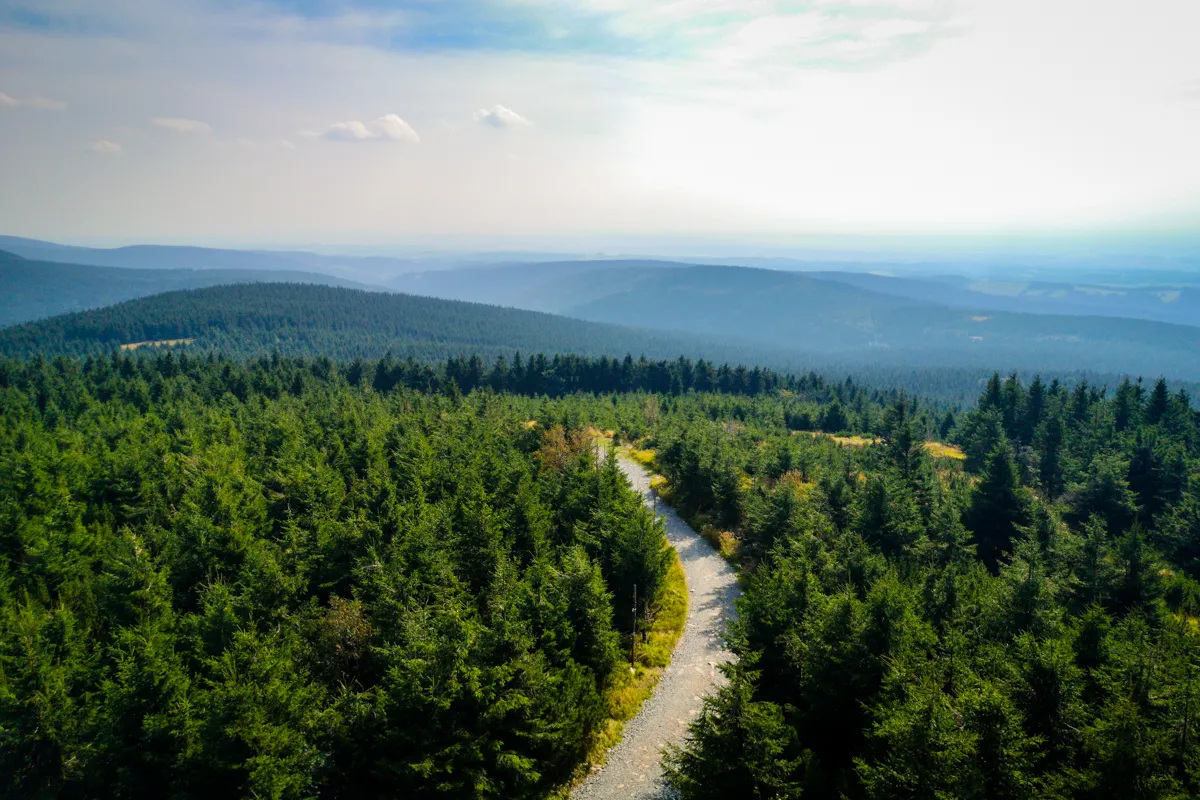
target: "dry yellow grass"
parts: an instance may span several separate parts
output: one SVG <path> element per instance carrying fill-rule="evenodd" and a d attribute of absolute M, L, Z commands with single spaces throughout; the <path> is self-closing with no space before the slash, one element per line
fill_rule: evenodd
<path fill-rule="evenodd" d="M 827 438 L 842 446 L 857 447 L 862 447 L 866 445 L 878 443 L 879 439 L 855 435 L 853 436 L 842 436 L 815 431 L 798 431 L 793 433 L 807 435 L 816 438 Z"/>
<path fill-rule="evenodd" d="M 871 444 L 877 444 L 882 441 L 877 438 L 873 438 L 856 435 L 852 436 L 842 436 L 820 432 L 806 431 L 798 431 L 793 433 L 829 439 L 840 445 L 850 447 L 861 447 Z M 965 454 L 959 447 L 928 440 L 924 445 L 926 451 L 936 458 L 943 458 L 955 460 L 965 460 Z"/>
<path fill-rule="evenodd" d="M 589 436 L 603 444 L 611 444 L 615 436 L 615 430 L 601 429 L 595 426 L 588 426 L 586 430 Z"/>
<path fill-rule="evenodd" d="M 572 785 L 576 785 L 585 778 L 591 769 L 603 765 L 610 749 L 620 741 L 624 724 L 635 716 L 650 696 L 666 668 L 686 622 L 688 603 L 687 586 L 681 563 L 676 555 L 668 572 L 663 591 L 654 620 L 644 639 L 640 635 L 637 644 L 637 658 L 632 670 L 624 664 L 616 670 L 604 695 L 609 711 L 609 716 L 594 740 L 585 763 L 577 769 Z M 562 787 L 556 796 L 567 797 L 570 787 Z"/>
<path fill-rule="evenodd" d="M 1190 636 L 1200 636 L 1200 620 L 1193 616 L 1185 615 L 1181 613 L 1173 613 L 1170 618 L 1175 622 L 1181 625 L 1183 633 Z"/>
<path fill-rule="evenodd" d="M 717 532 L 715 537 L 718 551 L 721 556 L 732 563 L 737 564 L 740 543 L 738 539 L 732 532 L 723 530 Z"/>
<path fill-rule="evenodd" d="M 655 451 L 652 449 L 640 449 L 630 448 L 629 455 L 633 460 L 646 467 L 651 469 L 654 467 Z"/>
<path fill-rule="evenodd" d="M 931 441 L 924 443 L 925 450 L 934 457 L 962 461 L 966 459 L 966 455 L 959 447 Z"/>
<path fill-rule="evenodd" d="M 790 485 L 793 489 L 798 499 L 805 499 L 817 485 L 813 482 L 805 481 L 799 471 L 792 470 L 786 473 L 779 478 L 779 482 Z"/>
<path fill-rule="evenodd" d="M 195 338 L 183 338 L 181 339 L 169 339 L 144 341 L 122 344 L 120 345 L 120 349 L 124 351 L 130 351 L 135 350 L 141 347 L 151 347 L 168 346 L 185 345 L 193 342 Z"/>

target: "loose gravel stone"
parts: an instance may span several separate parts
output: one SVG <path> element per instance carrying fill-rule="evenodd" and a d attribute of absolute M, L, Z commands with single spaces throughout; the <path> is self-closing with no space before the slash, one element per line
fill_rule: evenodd
<path fill-rule="evenodd" d="M 688 617 L 669 664 L 653 693 L 636 716 L 625 725 L 621 741 L 609 751 L 605 765 L 590 775 L 571 795 L 577 800 L 657 800 L 671 796 L 662 778 L 661 754 L 669 744 L 682 745 L 686 738 L 688 724 L 701 710 L 702 700 L 725 681 L 717 666 L 732 659 L 721 638 L 727 621 L 736 615 L 734 604 L 740 592 L 733 568 L 671 509 L 661 502 L 656 505 L 664 520 L 668 540 L 679 556 L 688 586 Z M 655 508 L 655 498 L 649 487 L 649 474 L 637 463 L 620 458 L 620 468 L 650 508 Z"/>

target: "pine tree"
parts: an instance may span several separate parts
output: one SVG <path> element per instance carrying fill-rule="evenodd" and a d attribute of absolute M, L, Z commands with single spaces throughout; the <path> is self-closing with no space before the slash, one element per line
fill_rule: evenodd
<path fill-rule="evenodd" d="M 972 532 L 979 557 L 994 573 L 1003 555 L 1010 551 L 1012 540 L 1020 533 L 1020 528 L 1030 523 L 1030 503 L 1027 491 L 1019 486 L 1016 467 L 1011 449 L 1005 441 L 993 448 L 988 458 L 979 482 L 972 491 L 969 505 L 964 514 L 964 524 Z"/>

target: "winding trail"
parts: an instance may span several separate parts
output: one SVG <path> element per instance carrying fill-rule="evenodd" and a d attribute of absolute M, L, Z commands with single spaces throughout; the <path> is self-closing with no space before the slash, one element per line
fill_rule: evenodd
<path fill-rule="evenodd" d="M 669 797 L 668 789 L 663 783 L 660 756 L 667 744 L 683 744 L 689 723 L 701 710 L 703 698 L 725 681 L 716 666 L 732 659 L 721 638 L 726 620 L 735 617 L 734 601 L 740 593 L 734 569 L 671 509 L 659 502 L 657 509 L 665 521 L 667 539 L 678 553 L 688 586 L 688 617 L 669 664 L 652 695 L 633 719 L 626 723 L 621 741 L 609 751 L 605 765 L 586 779 L 571 793 L 574 800 L 646 800 Z M 655 497 L 649 487 L 649 475 L 640 465 L 621 457 L 620 468 L 650 508 L 655 508 Z"/>

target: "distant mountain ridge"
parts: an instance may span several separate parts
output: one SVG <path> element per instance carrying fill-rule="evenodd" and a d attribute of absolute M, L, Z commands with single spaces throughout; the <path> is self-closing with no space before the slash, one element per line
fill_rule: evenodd
<path fill-rule="evenodd" d="M 34 260 L 0 249 L 0 327 L 86 309 L 99 307 L 167 291 L 230 284 L 265 282 L 311 283 L 365 289 L 373 288 L 361 283 L 323 274 L 293 270 L 191 269 L 139 269 L 95 266 Z"/>
<path fill-rule="evenodd" d="M 271 250 L 247 250 L 165 245 L 135 245 L 113 248 L 97 248 L 73 246 L 13 236 L 0 236 L 0 249 L 34 260 L 131 269 L 184 269 L 201 270 L 224 269 L 271 271 L 314 272 L 369 284 L 376 284 L 402 272 L 458 266 L 461 259 L 407 259 L 376 256 L 336 256 L 303 251 Z"/>
<path fill-rule="evenodd" d="M 1200 285 L 1108 286 L 1097 284 L 970 278 L 954 275 L 926 277 L 899 277 L 867 271 L 878 264 L 847 263 L 844 270 L 829 262 L 812 262 L 813 269 L 789 269 L 715 264 L 705 260 L 694 263 L 667 261 L 614 259 L 506 265 L 433 272 L 411 272 L 392 279 L 388 285 L 401 291 L 571 314 L 576 306 L 597 300 L 608 293 L 629 290 L 647 277 L 630 271 L 660 268 L 690 268 L 747 269 L 834 282 L 879 294 L 959 309 L 1037 314 L 1106 316 L 1200 326 Z M 625 286 L 614 280 L 614 270 L 624 270 Z"/>
<path fill-rule="evenodd" d="M 956 308 L 1026 313 L 1106 316 L 1200 326 L 1200 287 L 1183 285 L 1117 286 L 1081 283 L 966 278 L 961 276 L 942 276 L 927 278 L 894 277 L 867 273 L 827 272 L 808 273 L 816 277 L 878 292 L 927 301 Z"/>
<path fill-rule="evenodd" d="M 136 269 L 228 269 L 317 273 L 429 296 L 487 302 L 569 314 L 571 308 L 601 298 L 597 290 L 607 285 L 620 292 L 615 270 L 626 270 L 621 277 L 633 279 L 629 271 L 704 266 L 735 266 L 804 275 L 881 293 L 960 309 L 1043 314 L 1108 316 L 1200 326 L 1200 272 L 1170 271 L 1149 266 L 1093 272 L 1054 281 L 1042 280 L 1028 257 L 1015 257 L 1011 264 L 982 265 L 976 257 L 957 262 L 951 258 L 916 261 L 831 259 L 829 252 L 800 258 L 669 259 L 637 257 L 576 258 L 532 253 L 464 253 L 403 257 L 323 254 L 296 250 L 244 250 L 188 246 L 136 245 L 113 248 L 78 247 L 19 237 L 0 236 L 0 248 L 30 259 Z M 1046 265 L 1059 275 L 1057 260 Z M 594 286 L 582 279 L 591 274 Z"/>
<path fill-rule="evenodd" d="M 915 296 L 912 282 L 875 276 L 791 272 L 741 267 L 620 262 L 571 262 L 555 272 L 555 265 L 522 265 L 400 276 L 390 285 L 419 293 L 525 307 L 596 321 L 756 341 L 766 347 L 854 363 L 959 366 L 989 363 L 1048 370 L 1080 369 L 1200 377 L 1200 327 L 1114 317 L 1017 313 L 990 309 L 987 304 L 954 306 Z"/>
<path fill-rule="evenodd" d="M 644 354 L 651 357 L 674 358 L 683 355 L 752 362 L 751 353 L 691 336 L 623 327 L 522 310 L 399 294 L 390 294 L 308 284 L 258 283 L 163 293 L 89 311 L 63 315 L 0 330 L 0 356 L 107 354 L 129 343 L 190 340 L 189 348 L 243 356 L 276 352 L 298 355 L 325 355 L 333 358 L 378 357 L 391 350 L 396 356 L 428 360 L 473 353 L 489 359 L 515 351 L 596 355 Z"/>
<path fill-rule="evenodd" d="M 1118 290 L 1077 291 L 1081 304 L 1072 314 L 1025 313 L 996 307 L 1069 292 L 1058 285 L 981 285 L 954 278 L 902 279 L 859 273 L 812 273 L 638 259 L 500 264 L 392 276 L 387 286 L 415 294 L 543 312 L 622 327 L 620 337 L 610 328 L 601 340 L 636 344 L 597 350 L 562 322 L 524 322 L 537 349 L 598 355 L 637 349 L 647 336 L 672 343 L 666 356 L 686 354 L 788 367 L 800 363 L 872 367 L 973 368 L 1142 374 L 1186 380 L 1200 380 L 1200 326 L 1090 314 L 1085 303 L 1123 296 Z M 0 266 L 0 278 L 38 291 L 7 291 L 8 308 L 23 307 L 25 314 L 43 314 L 173 289 L 242 281 L 281 280 L 346 285 L 345 279 L 276 269 L 225 275 L 216 270 L 141 270 L 82 266 L 14 259 Z M 372 328 L 346 310 L 346 298 L 330 295 L 331 309 L 318 310 L 311 302 L 302 303 L 304 325 L 275 327 L 302 340 L 300 352 L 321 352 L 312 341 L 335 342 L 340 334 L 320 317 L 327 311 L 370 347 L 336 345 L 336 353 L 382 354 L 370 349 L 385 343 L 410 341 L 381 310 L 371 311 Z M 251 310 L 240 319 L 222 318 L 223 341 L 241 350 L 255 325 Z M 494 353 L 513 344 L 489 336 L 462 341 Z M 183 258 L 209 258 L 213 252 L 252 257 L 250 252 L 176 248 Z M 413 340 L 426 343 L 445 338 L 432 326 Z M 1163 298 L 1160 288 L 1153 302 L 1186 305 L 1189 295 Z M 135 247 L 114 250 L 139 257 L 161 250 Z M 459 332 L 470 326 L 462 312 L 455 312 L 452 328 Z M 232 303 L 261 291 L 228 294 Z M 282 332 L 272 339 L 276 346 L 291 346 Z M 493 318 L 495 312 L 476 309 L 472 314 Z M 189 334 L 171 333 L 157 338 L 182 338 Z M 260 304 L 260 312 L 269 318 L 273 310 Z M 161 311 L 165 306 L 152 304 L 140 308 Z M 404 313 L 416 313 L 409 297 Z M 193 301 L 179 301 L 174 314 Z"/>

